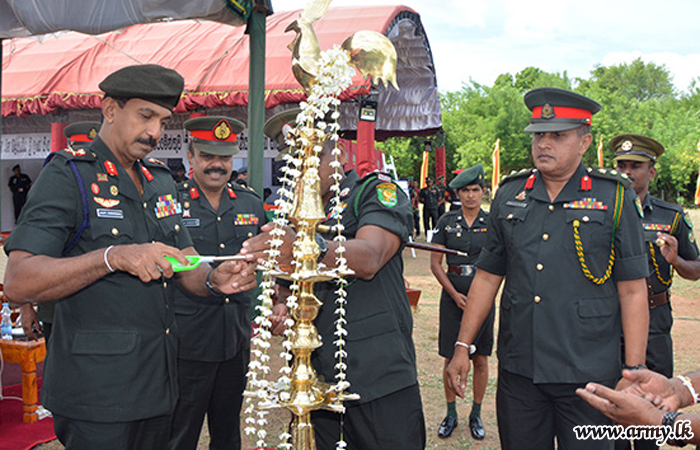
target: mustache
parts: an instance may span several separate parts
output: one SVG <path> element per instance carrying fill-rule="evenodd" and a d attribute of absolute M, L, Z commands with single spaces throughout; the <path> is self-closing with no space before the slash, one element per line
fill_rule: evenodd
<path fill-rule="evenodd" d="M 157 140 L 151 137 L 148 138 L 138 138 L 137 137 L 136 142 L 144 144 L 154 148 L 157 146 L 158 142 Z"/>
<path fill-rule="evenodd" d="M 204 174 L 208 174 L 217 172 L 224 176 L 227 175 L 228 172 L 225 170 L 221 168 L 208 168 L 203 171 Z"/>

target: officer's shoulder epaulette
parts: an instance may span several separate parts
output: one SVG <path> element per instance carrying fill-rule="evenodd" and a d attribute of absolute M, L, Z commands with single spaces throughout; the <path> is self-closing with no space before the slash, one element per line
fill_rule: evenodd
<path fill-rule="evenodd" d="M 683 208 L 679 205 L 665 201 L 661 199 L 651 196 L 649 196 L 649 200 L 654 206 L 670 210 L 681 213 L 685 213 L 684 212 Z"/>
<path fill-rule="evenodd" d="M 67 160 L 82 161 L 96 161 L 96 154 L 88 149 L 73 147 L 68 147 L 64 149 L 54 153 L 50 154 L 47 158 L 49 160 L 55 156 L 56 157 L 60 156 Z"/>
<path fill-rule="evenodd" d="M 601 167 L 587 167 L 586 170 L 589 175 L 593 177 L 601 179 L 605 179 L 617 182 L 622 183 L 625 188 L 631 188 L 631 182 L 626 175 L 621 173 L 614 169 L 605 168 Z"/>
<path fill-rule="evenodd" d="M 169 172 L 171 171 L 170 170 L 165 163 L 155 158 L 149 158 L 141 161 L 143 164 L 150 169 L 153 168 L 163 169 L 168 171 Z"/>
<path fill-rule="evenodd" d="M 500 184 L 501 184 L 521 178 L 527 176 L 531 175 L 537 169 L 531 168 L 527 168 L 529 169 L 523 169 L 519 171 L 514 171 L 511 173 L 502 177 Z"/>
<path fill-rule="evenodd" d="M 226 185 L 227 188 L 231 188 L 237 195 L 241 193 L 246 194 L 252 195 L 259 198 L 258 194 L 257 193 L 253 188 L 246 186 L 244 186 L 238 183 L 234 182 L 228 182 Z"/>

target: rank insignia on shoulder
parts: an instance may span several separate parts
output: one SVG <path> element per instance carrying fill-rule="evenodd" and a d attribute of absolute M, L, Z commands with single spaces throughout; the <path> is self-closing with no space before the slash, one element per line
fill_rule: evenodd
<path fill-rule="evenodd" d="M 96 203 L 103 207 L 108 209 L 116 206 L 119 205 L 120 201 L 119 199 L 107 199 L 100 197 L 95 196 L 93 199 Z"/>
<path fill-rule="evenodd" d="M 640 200 L 639 197 L 636 197 L 635 200 L 635 206 L 640 218 L 644 218 L 644 214 L 642 205 Z"/>
<path fill-rule="evenodd" d="M 685 212 L 683 217 L 686 224 L 692 231 L 693 229 L 693 225 L 690 217 L 688 213 L 689 212 Z"/>
<path fill-rule="evenodd" d="M 156 164 L 163 166 L 165 166 L 165 163 L 155 158 L 149 158 L 147 161 L 151 163 Z"/>
<path fill-rule="evenodd" d="M 377 176 L 378 179 L 383 182 L 388 183 L 392 181 L 390 176 L 387 175 L 382 173 L 378 173 Z"/>
<path fill-rule="evenodd" d="M 582 199 L 563 204 L 563 208 L 572 209 L 602 210 L 607 210 L 608 206 L 603 203 L 595 198 L 582 198 Z"/>
<path fill-rule="evenodd" d="M 75 157 L 87 155 L 84 149 L 74 149 L 71 147 L 67 147 L 69 148 L 64 149 L 64 151 L 70 154 Z"/>
<path fill-rule="evenodd" d="M 378 199 L 382 205 L 389 207 L 395 207 L 398 201 L 396 189 L 396 185 L 392 183 L 386 183 L 382 183 L 377 186 L 377 193 Z"/>

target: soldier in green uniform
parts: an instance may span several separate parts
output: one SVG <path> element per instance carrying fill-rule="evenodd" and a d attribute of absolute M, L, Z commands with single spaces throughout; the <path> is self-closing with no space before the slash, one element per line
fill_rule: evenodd
<path fill-rule="evenodd" d="M 682 207 L 664 201 L 649 194 L 649 184 L 656 174 L 656 161 L 664 152 L 664 146 L 650 137 L 633 134 L 620 134 L 611 140 L 617 170 L 629 177 L 642 205 L 644 235 L 650 275 L 647 280 L 650 319 L 646 358 L 646 364 L 649 369 L 662 374 L 669 378 L 673 376 L 673 346 L 671 334 L 672 318 L 670 299 L 670 289 L 673 277 L 673 269 L 682 278 L 696 280 L 700 278 L 700 263 L 698 250 L 693 233 L 692 223 Z M 635 449 L 657 449 L 656 441 L 640 440 L 635 442 Z M 616 449 L 630 448 L 629 441 L 618 441 Z"/>
<path fill-rule="evenodd" d="M 15 218 L 15 223 L 17 223 L 22 210 L 26 202 L 27 196 L 32 184 L 30 177 L 22 172 L 19 164 L 16 164 L 12 169 L 14 175 L 10 177 L 8 184 L 12 194 Z"/>
<path fill-rule="evenodd" d="M 215 299 L 201 298 L 190 294 L 178 287 L 175 292 L 175 314 L 179 330 L 178 372 L 179 398 L 173 418 L 172 434 L 168 448 L 172 450 L 196 449 L 205 415 L 207 419 L 211 449 L 241 449 L 239 419 L 250 349 L 250 306 L 253 299 L 253 291 L 219 296 Z M 178 198 L 182 206 L 183 222 L 191 235 L 196 251 L 204 255 L 222 256 L 238 254 L 244 240 L 258 233 L 265 220 L 265 212 L 262 202 L 254 192 L 237 184 L 228 182 L 232 168 L 232 157 L 239 151 L 237 136 L 244 128 L 244 124 L 233 118 L 216 116 L 189 119 L 184 125 L 191 136 L 187 155 L 193 171 L 193 179 L 178 184 Z"/>
<path fill-rule="evenodd" d="M 353 169 L 344 175 L 340 188 L 340 197 L 345 208 L 341 216 L 346 237 L 345 252 L 348 266 L 355 271 L 355 276 L 347 286 L 347 379 L 351 385 L 349 391 L 360 395 L 360 400 L 345 403 L 347 409 L 344 418 L 344 438 L 349 448 L 372 450 L 391 449 L 416 450 L 425 448 L 425 427 L 417 375 L 415 352 L 412 337 L 412 315 L 405 289 L 401 251 L 412 232 L 410 200 L 388 175 L 372 172 L 361 179 Z M 314 322 L 325 344 L 313 353 L 312 362 L 320 378 L 332 382 L 336 373 L 336 350 L 334 346 L 336 285 L 332 282 L 315 284 L 315 294 L 323 304 Z M 333 450 L 341 434 L 338 414 L 330 411 L 316 411 L 311 414 L 319 450 Z M 331 214 L 333 159 L 330 147 L 327 143 L 320 155 L 321 196 L 327 215 L 327 224 L 332 225 L 338 219 Z M 317 235 L 321 252 L 319 262 L 335 267 L 335 252 L 338 244 L 329 235 Z M 264 233 L 246 242 L 241 253 L 256 253 L 262 260 L 271 225 L 263 227 Z M 281 265 L 289 265 L 295 232 L 288 228 L 280 260 Z M 281 322 L 286 306 L 282 303 L 275 306 L 276 322 Z M 348 158 L 343 148 L 342 164 Z"/>
<path fill-rule="evenodd" d="M 456 394 L 450 387 L 446 370 L 452 358 L 469 289 L 476 271 L 475 263 L 486 240 L 487 222 L 488 213 L 481 209 L 481 204 L 484 194 L 484 171 L 481 163 L 463 171 L 451 181 L 449 186 L 460 200 L 461 209 L 448 211 L 438 220 L 437 231 L 432 241 L 435 246 L 466 252 L 468 256 L 447 255 L 447 273 L 442 265 L 443 254 L 435 252 L 431 253 L 431 271 L 443 288 L 440 301 L 439 353 L 445 360 L 443 372 L 443 380 L 447 405 L 447 413 L 438 430 L 438 436 L 442 438 L 449 437 L 457 425 Z M 476 350 L 472 356 L 474 365 L 473 402 L 469 420 L 470 431 L 474 439 L 481 440 L 485 438 L 485 430 L 480 417 L 481 406 L 488 381 L 488 357 L 492 351 L 495 308 L 492 308 L 475 339 Z"/>
<path fill-rule="evenodd" d="M 434 179 L 431 177 L 426 177 L 426 187 L 419 190 L 419 200 L 423 205 L 423 224 L 427 239 L 428 235 L 428 231 L 432 230 L 436 227 L 439 216 L 438 211 L 438 203 L 440 194 L 437 187 L 434 184 Z"/>
<path fill-rule="evenodd" d="M 29 340 L 36 340 L 37 336 L 34 330 L 43 332 L 47 344 L 51 335 L 55 302 L 42 302 L 37 305 L 36 312 L 32 304 L 25 304 L 20 307 L 23 331 Z M 69 125 L 64 128 L 64 134 L 67 139 L 69 147 L 75 149 L 86 148 L 97 135 L 100 126 L 99 122 L 88 122 L 77 122 Z"/>
<path fill-rule="evenodd" d="M 477 263 L 478 270 L 469 293 L 454 357 L 448 369 L 448 378 L 458 395 L 463 396 L 469 367 L 468 349 L 490 309 L 503 278 L 505 282 L 501 300 L 498 352 L 499 362 L 497 409 L 500 441 L 503 449 L 553 449 L 555 439 L 561 449 L 613 449 L 613 442 L 608 440 L 578 440 L 574 433 L 574 425 L 609 425 L 608 419 L 577 396 L 574 390 L 592 380 L 612 387 L 619 378 L 623 367 L 639 368 L 644 364 L 648 326 L 648 309 L 645 280 L 648 273 L 639 212 L 634 204 L 636 196 L 626 179 L 611 170 L 588 168 L 582 164 L 582 157 L 592 141 L 590 130 L 592 115 L 601 108 L 597 102 L 576 93 L 556 88 L 539 88 L 525 93 L 524 101 L 533 114 L 525 131 L 533 133 L 531 150 L 536 169 L 526 170 L 503 180 L 490 209 L 487 240 Z M 620 359 L 619 336 L 624 331 L 626 350 L 624 365 Z"/>
<path fill-rule="evenodd" d="M 169 436 L 171 415 L 177 401 L 177 332 L 173 303 L 174 281 L 193 294 L 203 296 L 244 291 L 255 285 L 253 264 L 239 261 L 225 263 L 212 270 L 207 264 L 178 274 L 175 280 L 173 268 L 166 256 L 187 265 L 186 254 L 197 254 L 182 219 L 176 188 L 167 168 L 159 161 L 145 159 L 157 144 L 180 97 L 185 80 L 175 71 L 156 65 L 127 66 L 109 75 L 99 86 L 105 93 L 102 103 L 103 122 L 98 135 L 88 148 L 61 151 L 44 167 L 27 202 L 25 213 L 4 247 L 9 256 L 5 280 L 5 294 L 14 304 L 57 300 L 53 330 L 46 359 L 41 401 L 53 413 L 55 433 L 67 449 L 149 450 L 166 448 Z"/>

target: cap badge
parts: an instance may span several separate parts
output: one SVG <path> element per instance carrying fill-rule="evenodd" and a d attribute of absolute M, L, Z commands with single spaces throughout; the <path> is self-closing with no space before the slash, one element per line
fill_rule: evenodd
<path fill-rule="evenodd" d="M 622 143 L 621 148 L 622 150 L 627 151 L 631 150 L 633 147 L 633 145 L 631 141 L 629 140 L 627 140 Z"/>
<path fill-rule="evenodd" d="M 232 132 L 231 128 L 227 121 L 221 120 L 215 127 L 213 131 L 214 136 L 219 140 L 223 141 L 228 139 L 231 136 Z"/>
<path fill-rule="evenodd" d="M 542 108 L 541 114 L 541 118 L 546 119 L 551 119 L 555 117 L 555 114 L 554 109 L 549 103 L 545 103 Z"/>
<path fill-rule="evenodd" d="M 294 127 L 289 123 L 284 123 L 281 129 L 282 133 L 282 134 L 285 138 L 289 138 L 290 133 L 294 130 Z"/>
<path fill-rule="evenodd" d="M 94 127 L 90 129 L 87 135 L 90 140 L 94 140 L 94 139 L 97 135 L 97 131 Z"/>

